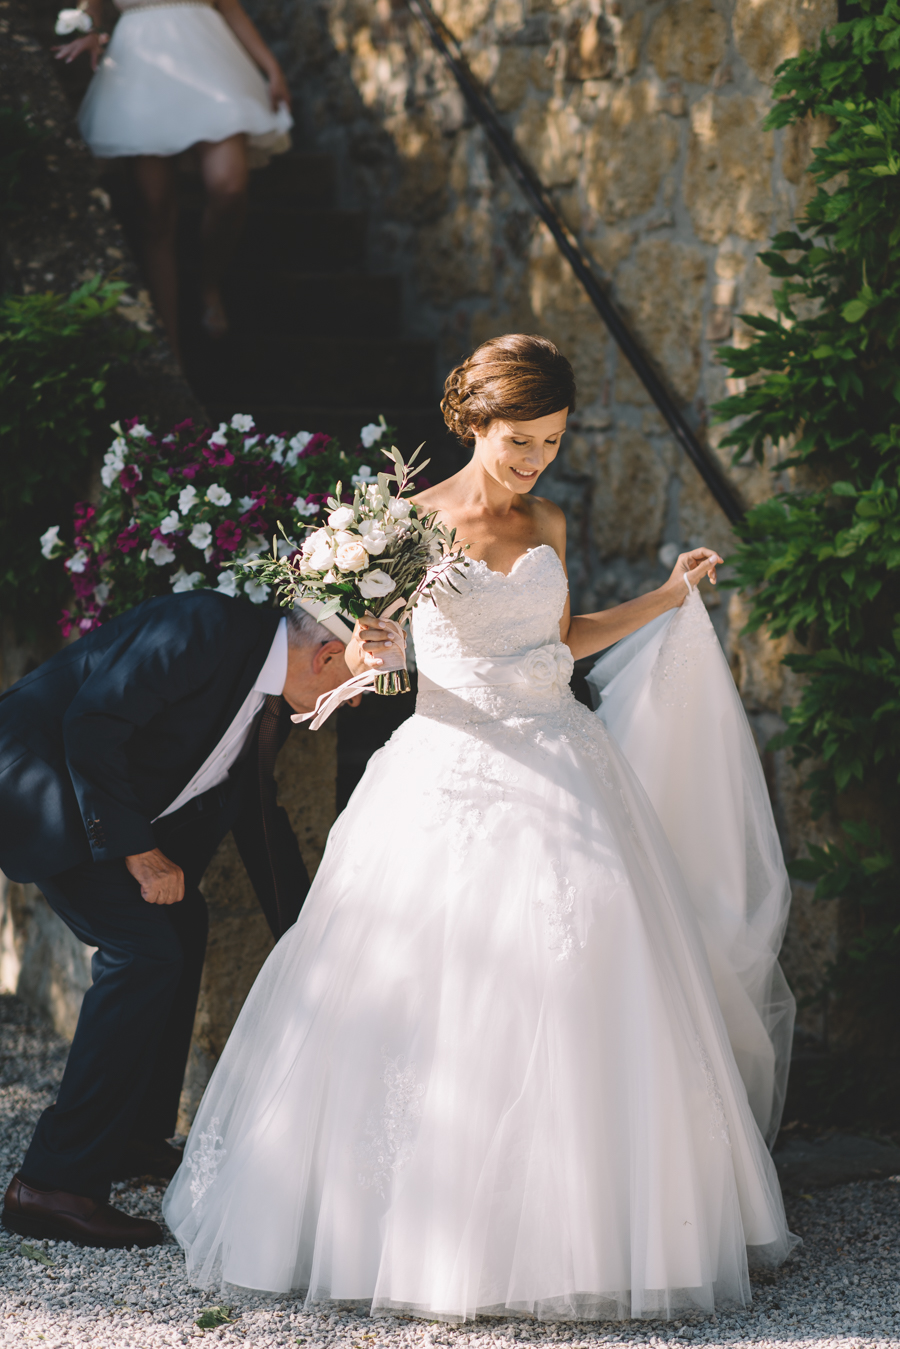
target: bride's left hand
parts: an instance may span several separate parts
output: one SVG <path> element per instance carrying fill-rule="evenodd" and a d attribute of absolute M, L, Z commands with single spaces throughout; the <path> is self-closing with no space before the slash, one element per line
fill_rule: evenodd
<path fill-rule="evenodd" d="M 712 584 L 716 584 L 716 567 L 724 561 L 717 552 L 704 546 L 679 555 L 668 580 L 662 588 L 670 593 L 677 606 L 684 602 L 689 592 L 685 581 L 689 582 L 691 587 L 695 587 L 704 576 L 708 576 Z"/>
<path fill-rule="evenodd" d="M 381 626 L 376 618 L 369 617 L 356 621 L 353 636 L 346 650 L 346 660 L 353 676 L 371 670 L 378 671 L 383 662 L 382 658 L 387 650 L 393 650 L 393 636 L 390 629 Z"/>

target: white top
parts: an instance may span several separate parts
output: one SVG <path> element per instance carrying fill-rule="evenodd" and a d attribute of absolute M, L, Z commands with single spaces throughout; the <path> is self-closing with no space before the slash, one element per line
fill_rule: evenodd
<path fill-rule="evenodd" d="M 193 799 L 224 781 L 245 747 L 251 733 L 253 721 L 262 706 L 267 695 L 282 695 L 287 677 L 288 657 L 287 622 L 283 616 L 279 623 L 270 651 L 253 687 L 221 740 L 176 798 L 156 819 L 172 814 Z"/>

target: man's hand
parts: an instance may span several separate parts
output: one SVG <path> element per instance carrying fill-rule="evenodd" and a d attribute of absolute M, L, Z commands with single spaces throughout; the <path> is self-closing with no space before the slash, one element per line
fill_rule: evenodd
<path fill-rule="evenodd" d="M 139 883 L 142 897 L 148 903 L 166 905 L 177 903 L 183 899 L 185 891 L 183 870 L 168 859 L 159 849 L 155 849 L 135 855 L 126 856 L 125 863 L 128 870 Z"/>

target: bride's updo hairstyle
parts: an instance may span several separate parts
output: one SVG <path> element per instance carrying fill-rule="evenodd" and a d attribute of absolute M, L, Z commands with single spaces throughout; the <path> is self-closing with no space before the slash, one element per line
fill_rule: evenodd
<path fill-rule="evenodd" d="M 575 409 L 576 391 L 573 371 L 569 362 L 552 342 L 539 336 L 520 334 L 507 334 L 484 342 L 446 378 L 441 408 L 445 422 L 452 433 L 467 446 L 474 446 L 476 432 L 484 432 L 492 421 L 530 421 L 567 409 L 571 412 Z"/>

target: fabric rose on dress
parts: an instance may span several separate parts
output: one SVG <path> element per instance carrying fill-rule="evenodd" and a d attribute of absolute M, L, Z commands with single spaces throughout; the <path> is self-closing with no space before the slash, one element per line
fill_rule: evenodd
<path fill-rule="evenodd" d="M 374 569 L 359 579 L 359 593 L 366 599 L 382 598 L 388 595 L 396 588 L 396 584 L 389 574 L 380 569 Z"/>
<path fill-rule="evenodd" d="M 354 572 L 363 570 L 368 565 L 368 554 L 362 543 L 357 541 L 349 541 L 340 544 L 336 550 L 335 563 L 339 570 L 346 572 L 350 571 Z"/>
<path fill-rule="evenodd" d="M 568 682 L 574 669 L 574 660 L 568 647 L 561 643 L 531 649 L 525 656 L 523 662 L 523 671 L 528 682 L 537 689 L 546 690 L 556 685 L 561 686 Z"/>
<path fill-rule="evenodd" d="M 216 543 L 225 551 L 232 552 L 237 549 L 243 537 L 243 533 L 239 526 L 232 521 L 226 519 L 215 531 Z"/>

